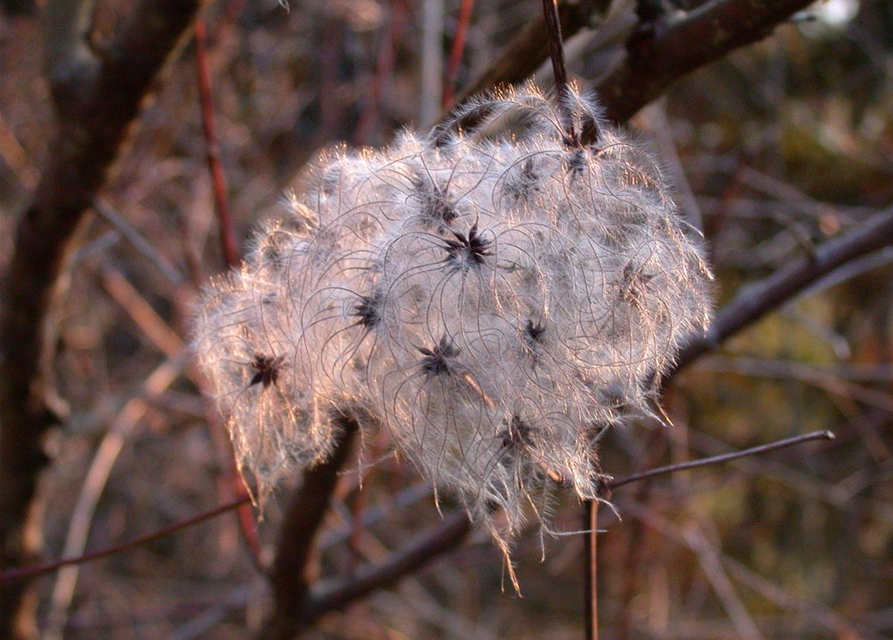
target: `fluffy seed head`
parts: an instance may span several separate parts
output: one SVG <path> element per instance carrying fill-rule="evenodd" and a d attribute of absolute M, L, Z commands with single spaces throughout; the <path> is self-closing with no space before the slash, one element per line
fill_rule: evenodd
<path fill-rule="evenodd" d="M 523 90 L 493 94 L 462 108 L 451 122 L 426 137 L 405 133 L 384 150 L 341 151 L 323 159 L 308 194 L 291 204 L 293 218 L 264 226 L 244 267 L 210 287 L 198 323 L 197 351 L 228 424 L 240 465 L 263 496 L 282 478 L 327 456 L 334 440 L 332 410 L 345 404 L 358 405 L 388 429 L 395 443 L 436 485 L 457 492 L 473 516 L 490 524 L 494 507 L 504 509 L 506 526 L 495 533 L 508 540 L 531 511 L 544 518 L 550 494 L 559 483 L 572 487 L 581 499 L 594 499 L 600 471 L 595 448 L 599 433 L 633 415 L 651 414 L 658 383 L 685 339 L 709 321 L 708 272 L 697 235 L 677 213 L 655 158 L 625 134 L 602 121 L 593 99 L 570 93 L 575 130 L 596 124 L 601 137 L 589 146 L 568 145 L 557 103 L 529 85 Z M 480 121 L 470 130 L 455 126 L 474 118 Z"/>

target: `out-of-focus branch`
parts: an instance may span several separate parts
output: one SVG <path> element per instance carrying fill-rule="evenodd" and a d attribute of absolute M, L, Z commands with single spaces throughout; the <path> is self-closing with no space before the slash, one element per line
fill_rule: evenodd
<path fill-rule="evenodd" d="M 297 631 L 307 624 L 302 613 L 307 601 L 311 579 L 310 562 L 315 540 L 329 508 L 330 499 L 337 483 L 339 471 L 346 461 L 355 435 L 359 429 L 360 416 L 349 413 L 340 414 L 341 433 L 333 454 L 326 462 L 305 472 L 301 486 L 288 507 L 281 527 L 277 553 L 270 576 L 275 598 L 275 612 L 263 631 L 263 638 L 283 640 L 293 637 Z"/>
<path fill-rule="evenodd" d="M 453 104 L 456 79 L 463 55 L 472 14 L 474 0 L 462 0 L 455 33 L 453 44 L 448 62 L 442 97 L 441 109 L 450 109 Z"/>
<path fill-rule="evenodd" d="M 319 587 L 309 592 L 306 581 L 301 582 L 302 593 L 306 595 L 301 606 L 293 604 L 291 609 L 295 617 L 290 620 L 290 626 L 278 629 L 283 635 L 264 635 L 269 638 L 287 638 L 309 625 L 328 612 L 339 609 L 377 590 L 394 584 L 404 577 L 413 573 L 426 563 L 455 549 L 472 529 L 472 525 L 466 513 L 451 514 L 441 525 L 394 552 L 388 560 L 379 565 L 367 569 L 355 577 L 344 579 L 328 586 Z M 783 448 L 812 441 L 834 438 L 829 432 L 816 432 L 748 449 L 685 463 L 613 480 L 605 484 L 606 489 L 616 488 L 656 476 L 719 463 L 747 456 L 763 454 Z M 301 580 L 301 574 L 285 571 L 285 577 L 293 582 Z M 305 536 L 312 536 L 318 526 L 308 526 L 309 532 L 299 532 Z M 308 549 L 303 539 L 297 549 Z M 590 519 L 587 526 L 594 529 L 595 521 Z M 280 546 L 280 554 L 286 541 L 284 537 Z M 280 610 L 287 602 L 279 601 Z M 313 524 L 312 519 L 300 521 Z M 294 508 L 290 512 L 296 515 L 298 510 Z M 283 529 L 286 536 L 289 529 Z M 290 566 L 283 562 L 283 567 Z"/>
<path fill-rule="evenodd" d="M 724 57 L 734 50 L 761 40 L 771 34 L 774 28 L 810 4 L 812 0 L 711 0 L 680 18 L 651 25 L 644 25 L 627 45 L 627 59 L 597 87 L 607 118 L 616 121 L 626 121 L 640 109 L 655 99 L 677 80 L 700 68 Z"/>
<path fill-rule="evenodd" d="M 811 0 L 711 0 L 687 14 L 653 24 L 639 24 L 627 45 L 627 55 L 623 62 L 595 87 L 598 92 L 607 117 L 613 121 L 624 122 L 682 77 L 727 55 L 736 49 L 758 41 L 769 35 L 776 26 L 810 4 Z M 548 58 L 548 42 L 543 18 L 530 22 L 521 33 L 498 53 L 493 64 L 464 90 L 458 102 L 462 102 L 472 95 L 500 84 L 517 84 L 527 79 Z M 605 9 L 609 2 L 602 0 L 590 0 L 577 3 L 564 2 L 559 5 L 562 32 L 567 40 L 588 26 L 594 14 Z M 591 139 L 593 132 L 584 132 L 584 142 L 588 134 Z"/>
<path fill-rule="evenodd" d="M 719 464 L 745 457 L 763 454 L 803 443 L 819 440 L 832 440 L 836 437 L 829 431 L 818 431 L 746 449 L 692 461 L 656 468 L 643 472 L 606 482 L 605 487 L 609 489 L 614 489 L 625 485 L 659 476 L 702 467 Z"/>
<path fill-rule="evenodd" d="M 7 14 L 12 17 L 19 16 L 29 16 L 37 13 L 37 7 L 34 0 L 0 0 L 0 5 Z"/>
<path fill-rule="evenodd" d="M 403 547 L 384 562 L 379 565 L 369 568 L 356 577 L 320 589 L 310 597 L 302 615 L 305 624 L 310 624 L 327 612 L 338 609 L 381 588 L 388 587 L 407 575 L 417 571 L 428 562 L 456 548 L 472 529 L 472 524 L 465 512 L 449 515 L 442 524 Z"/>
<path fill-rule="evenodd" d="M 443 48 L 442 43 L 444 28 L 444 0 L 421 0 L 421 66 L 419 120 L 424 126 L 436 120 L 442 101 L 443 77 Z"/>
<path fill-rule="evenodd" d="M 44 13 L 46 74 L 56 103 L 58 116 L 63 119 L 77 117 L 79 109 L 87 98 L 101 63 L 90 47 L 90 40 L 95 0 L 49 0 Z"/>
<path fill-rule="evenodd" d="M 64 567 L 82 564 L 120 553 L 158 540 L 177 532 L 236 509 L 251 500 L 246 496 L 232 501 L 178 522 L 125 542 L 75 557 L 67 558 L 50 563 L 36 566 L 28 566 L 0 573 L 0 586 L 20 581 L 28 580 L 57 570 Z"/>
<path fill-rule="evenodd" d="M 63 78 L 77 77 L 84 85 L 65 89 L 62 94 L 78 96 L 75 102 L 67 105 L 36 191 L 19 222 L 3 294 L 4 303 L 0 317 L 0 426 L 0 514 L 0 567 L 19 566 L 35 549 L 25 547 L 22 537 L 27 511 L 35 490 L 37 474 L 47 461 L 41 447 L 42 436 L 56 421 L 45 403 L 41 362 L 44 357 L 44 322 L 54 287 L 75 229 L 104 182 L 127 132 L 152 83 L 190 24 L 202 1 L 198 0 L 143 0 L 136 5 L 120 32 L 104 52 L 93 73 L 61 74 Z M 85 17 L 93 3 L 57 1 L 48 8 L 59 8 L 48 27 L 51 39 L 57 33 L 87 59 Z M 0 593 L 0 637 L 14 637 L 13 620 L 22 593 L 15 586 Z M 50 52 L 50 62 L 66 60 L 64 55 Z M 60 76 L 55 69 L 50 71 L 51 79 Z M 61 19 L 67 14 L 68 25 Z"/>
<path fill-rule="evenodd" d="M 197 77 L 201 110 L 201 118 L 207 153 L 207 160 L 211 177 L 222 251 L 225 264 L 228 268 L 234 267 L 239 261 L 239 254 L 233 222 L 230 210 L 226 179 L 221 158 L 221 151 L 215 123 L 210 66 L 207 45 L 207 32 L 204 20 L 199 16 L 194 24 Z"/>
<path fill-rule="evenodd" d="M 816 281 L 851 261 L 893 244 L 893 207 L 875 216 L 858 227 L 840 237 L 828 241 L 817 247 L 809 256 L 780 269 L 762 281 L 748 285 L 718 313 L 705 337 L 690 342 L 681 352 L 675 367 L 665 379 L 668 380 L 703 354 L 716 348 L 723 341 L 754 323 L 768 313 L 794 298 Z"/>

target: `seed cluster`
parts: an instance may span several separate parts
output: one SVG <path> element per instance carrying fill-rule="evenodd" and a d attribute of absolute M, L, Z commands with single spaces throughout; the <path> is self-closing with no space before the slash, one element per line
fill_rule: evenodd
<path fill-rule="evenodd" d="M 558 482 L 571 487 L 581 499 L 593 499 L 599 473 L 595 439 L 607 427 L 652 410 L 659 379 L 688 335 L 703 329 L 709 317 L 708 272 L 697 238 L 674 208 L 655 158 L 621 132 L 601 121 L 595 101 L 572 92 L 569 99 L 576 132 L 596 122 L 600 137 L 586 147 L 569 142 L 557 102 L 531 87 L 487 96 L 458 113 L 454 122 L 424 137 L 406 132 L 387 149 L 337 152 L 321 160 L 307 196 L 291 199 L 292 217 L 263 227 L 244 266 L 216 282 L 207 292 L 198 322 L 197 352 L 227 422 L 239 464 L 262 497 L 282 478 L 326 458 L 336 437 L 333 408 L 358 405 L 388 429 L 396 446 L 438 487 L 454 490 L 474 517 L 489 524 L 495 506 L 506 514 L 497 537 L 509 540 L 532 509 L 541 517 L 546 498 Z M 466 131 L 455 125 L 477 115 L 480 123 Z"/>

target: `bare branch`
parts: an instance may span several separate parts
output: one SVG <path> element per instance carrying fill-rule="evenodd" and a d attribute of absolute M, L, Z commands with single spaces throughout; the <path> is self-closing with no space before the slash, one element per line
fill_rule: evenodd
<path fill-rule="evenodd" d="M 677 472 L 726 462 L 744 457 L 762 454 L 799 444 L 817 440 L 832 440 L 836 437 L 829 431 L 819 431 L 778 441 L 771 443 L 725 454 L 678 464 L 655 468 L 644 472 L 621 478 L 605 483 L 605 488 L 614 489 L 631 483 Z"/>
<path fill-rule="evenodd" d="M 680 18 L 655 24 L 641 24 L 628 44 L 626 59 L 596 87 L 608 119 L 624 123 L 640 109 L 655 99 L 676 81 L 699 68 L 720 59 L 736 49 L 758 41 L 769 35 L 775 27 L 809 4 L 811 0 L 712 0 Z M 517 84 L 527 79 L 548 57 L 548 43 L 544 21 L 540 18 L 533 21 L 497 55 L 495 62 L 463 92 L 459 102 L 499 84 Z M 563 2 L 559 7 L 562 34 L 568 39 L 587 26 L 597 12 L 603 11 L 610 3 L 602 0 L 590 0 L 577 3 Z M 595 131 L 586 131 L 583 142 L 593 140 Z"/>
<path fill-rule="evenodd" d="M 698 69 L 724 57 L 734 50 L 761 40 L 771 34 L 775 27 L 810 4 L 812 0 L 711 0 L 675 21 L 649 26 L 644 33 L 640 32 L 628 44 L 627 59 L 597 87 L 603 105 L 610 120 L 625 122 L 640 109 L 661 95 L 672 83 Z"/>
<path fill-rule="evenodd" d="M 245 496 L 197 515 L 126 542 L 76 557 L 63 559 L 47 564 L 10 570 L 0 573 L 0 587 L 4 587 L 12 583 L 29 579 L 55 571 L 63 567 L 80 564 L 110 556 L 160 539 L 179 531 L 238 508 L 242 505 L 247 503 L 251 500 Z"/>
<path fill-rule="evenodd" d="M 765 279 L 747 286 L 717 314 L 705 337 L 691 342 L 680 353 L 676 366 L 667 376 L 665 382 L 705 353 L 718 347 L 720 343 L 757 321 L 768 313 L 794 298 L 813 283 L 842 266 L 856 259 L 893 244 L 893 209 L 889 209 L 842 236 L 828 241 L 819 246 L 807 257 L 780 269 Z"/>
<path fill-rule="evenodd" d="M 329 611 L 342 608 L 351 602 L 397 582 L 403 577 L 416 572 L 428 562 L 456 548 L 472 529 L 472 525 L 466 513 L 462 512 L 449 515 L 443 523 L 433 530 L 406 545 L 381 564 L 370 568 L 360 574 L 355 578 L 334 584 L 311 595 L 303 613 L 304 624 L 310 624 Z"/>
<path fill-rule="evenodd" d="M 230 210 L 226 179 L 221 157 L 221 151 L 216 129 L 213 101 L 211 76 L 207 43 L 207 30 L 203 19 L 199 16 L 195 22 L 196 65 L 203 133 L 205 139 L 207 160 L 211 177 L 222 251 L 225 265 L 230 268 L 235 266 L 239 261 L 239 254 L 233 222 Z"/>
<path fill-rule="evenodd" d="M 103 53 L 101 65 L 77 92 L 80 97 L 76 108 L 64 119 L 48 156 L 48 161 L 31 202 L 20 219 L 16 232 L 13 255 L 7 272 L 0 323 L 0 422 L 3 431 L 0 440 L 0 509 L 0 568 L 20 565 L 35 549 L 26 549 L 21 536 L 27 511 L 35 490 L 37 474 L 47 461 L 40 444 L 43 434 L 56 422 L 45 401 L 41 365 L 44 358 L 44 319 L 74 231 L 95 198 L 154 79 L 176 47 L 201 4 L 199 0 L 142 0 L 132 11 L 120 33 Z M 0 593 L 0 636 L 13 637 L 12 627 L 21 594 L 16 586 Z M 89 3 L 61 3 L 69 9 L 70 25 L 58 27 L 82 44 Z"/>
<path fill-rule="evenodd" d="M 76 118 L 81 102 L 86 98 L 101 64 L 90 47 L 90 37 L 96 0 L 49 0 L 44 12 L 45 27 L 46 75 L 49 81 L 60 118 Z"/>
<path fill-rule="evenodd" d="M 359 416 L 345 413 L 341 417 L 342 434 L 331 458 L 324 463 L 305 472 L 303 478 L 303 483 L 287 509 L 281 528 L 277 552 L 270 578 L 276 601 L 275 613 L 264 631 L 264 637 L 284 639 L 292 637 L 296 631 L 306 625 L 303 613 L 310 586 L 309 564 L 314 543 L 329 507 L 329 501 L 338 479 L 338 472 L 346 461 L 355 435 L 359 429 Z"/>

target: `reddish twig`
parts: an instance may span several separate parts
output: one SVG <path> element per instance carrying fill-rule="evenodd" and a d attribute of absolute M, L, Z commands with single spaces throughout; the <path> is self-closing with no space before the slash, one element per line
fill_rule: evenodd
<path fill-rule="evenodd" d="M 438 528 L 402 549 L 386 562 L 363 573 L 357 577 L 319 591 L 308 598 L 301 619 L 310 623 L 326 612 L 336 609 L 381 587 L 391 584 L 429 560 L 457 545 L 470 530 L 471 524 L 465 513 L 452 515 Z M 330 484 L 333 488 L 338 475 L 330 472 L 342 467 L 356 426 L 347 421 L 340 445 L 330 461 L 311 470 L 287 517 L 302 526 L 283 528 L 283 535 L 290 533 L 288 539 L 280 540 L 280 552 L 274 573 L 279 572 L 281 581 L 295 584 L 302 581 L 300 574 L 295 575 L 285 567 L 306 566 L 309 556 L 309 546 L 304 540 L 314 537 L 326 509 L 320 498 Z M 10 570 L 0 573 L 0 586 L 19 580 L 34 578 L 66 566 L 79 564 L 106 557 L 143 545 L 243 506 L 251 500 L 245 496 L 129 541 L 76 557 L 64 559 L 41 565 Z M 790 438 L 744 450 L 656 469 L 607 482 L 604 487 L 612 489 L 658 476 L 730 461 L 747 456 L 757 455 L 812 441 L 834 439 L 834 433 L 821 431 Z M 586 528 L 596 531 L 597 510 L 591 509 Z M 305 580 L 301 588 L 305 594 L 308 586 Z"/>
<path fill-rule="evenodd" d="M 640 109 L 655 99 L 673 83 L 697 69 L 724 57 L 734 50 L 761 40 L 771 34 L 774 28 L 810 4 L 811 0 L 711 0 L 680 18 L 668 21 L 657 28 L 638 30 L 638 35 L 628 45 L 627 58 L 596 87 L 607 118 L 617 122 L 625 122 Z M 460 105 L 471 96 L 500 84 L 518 84 L 527 79 L 547 58 L 549 54 L 545 21 L 537 19 L 530 22 L 525 29 L 496 55 L 494 63 L 464 90 L 458 101 Z M 591 19 L 611 4 L 606 0 L 590 0 L 577 3 L 561 2 L 558 6 L 561 30 L 565 38 L 570 38 L 588 25 Z M 583 131 L 583 141 L 588 143 L 597 139 L 596 130 Z"/>
<path fill-rule="evenodd" d="M 576 140 L 568 99 L 568 80 L 560 19 L 557 0 L 542 0 L 544 20 L 550 56 L 559 104 L 565 121 L 565 130 L 571 142 Z"/>
<path fill-rule="evenodd" d="M 435 530 L 394 553 L 389 560 L 378 567 L 370 569 L 353 579 L 349 579 L 310 596 L 302 617 L 305 624 L 310 624 L 328 611 L 339 609 L 379 588 L 395 583 L 401 578 L 416 571 L 421 564 L 451 550 L 459 544 L 471 528 L 471 524 L 466 514 L 455 514 Z M 672 465 L 617 479 L 604 484 L 604 489 L 614 489 L 636 482 L 671 473 L 717 464 L 744 457 L 762 454 L 811 441 L 833 439 L 833 434 L 827 430 L 790 438 L 744 450 L 676 465 Z M 596 530 L 597 513 L 593 510 L 589 511 L 585 525 L 587 532 Z M 596 605 L 595 584 L 589 604 Z"/>
<path fill-rule="evenodd" d="M 215 208 L 218 218 L 220 238 L 224 260 L 227 267 L 233 267 L 239 262 L 239 256 L 234 227 L 230 211 L 226 180 L 221 158 L 220 144 L 217 135 L 213 104 L 211 76 L 208 57 L 206 27 L 202 17 L 197 17 L 194 24 L 197 78 L 199 92 L 203 133 L 207 150 L 207 160 L 212 180 Z"/>
<path fill-rule="evenodd" d="M 217 133 L 213 101 L 212 80 L 207 42 L 208 36 L 204 19 L 200 16 L 195 19 L 194 29 L 196 73 L 200 104 L 202 127 L 207 153 L 207 160 L 210 173 L 222 253 L 226 267 L 231 268 L 238 264 L 240 257 L 229 201 L 227 183 L 221 157 L 221 150 Z M 260 566 L 260 542 L 253 513 L 250 505 L 246 504 L 238 509 L 237 515 L 240 531 L 256 565 Z M 222 484 L 230 484 L 233 497 L 244 500 L 248 495 L 233 462 Z M 209 412 L 208 425 L 212 432 L 220 434 L 221 428 L 214 415 Z M 192 273 L 196 279 L 200 275 L 196 268 Z M 201 282 L 194 282 L 197 288 Z"/>
<path fill-rule="evenodd" d="M 607 117 L 618 122 L 626 121 L 640 109 L 654 100 L 676 81 L 694 71 L 724 57 L 734 50 L 761 40 L 770 35 L 776 27 L 810 4 L 812 0 L 712 0 L 702 4 L 687 14 L 653 28 L 638 31 L 637 36 L 628 43 L 626 60 L 598 85 L 597 89 Z M 596 137 L 585 136 L 592 141 Z"/>
<path fill-rule="evenodd" d="M 474 0 L 462 0 L 458 17 L 453 44 L 448 62 L 442 97 L 442 109 L 446 111 L 453 106 L 456 81 L 465 49 L 469 27 L 474 5 Z"/>
<path fill-rule="evenodd" d="M 537 16 L 526 25 L 518 36 L 513 39 L 496 54 L 494 63 L 465 88 L 456 102 L 461 104 L 474 95 L 499 85 L 518 84 L 530 77 L 549 56 L 549 47 L 544 16 Z M 565 38 L 570 38 L 586 27 L 594 15 L 605 10 L 610 4 L 610 0 L 584 0 L 580 2 L 559 1 L 558 8 L 561 31 Z"/>
<path fill-rule="evenodd" d="M 235 509 L 249 502 L 249 497 L 243 497 L 230 502 L 129 541 L 76 557 L 63 559 L 47 564 L 14 569 L 0 573 L 0 586 L 6 585 L 13 582 L 32 578 L 52 572 L 66 566 L 81 564 L 113 555 L 157 540 Z"/>

